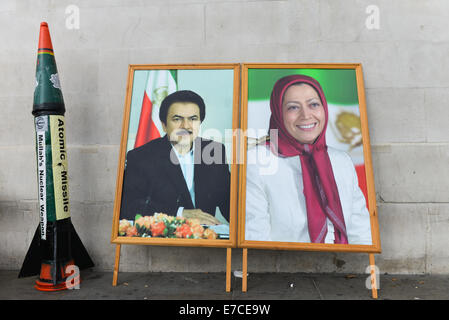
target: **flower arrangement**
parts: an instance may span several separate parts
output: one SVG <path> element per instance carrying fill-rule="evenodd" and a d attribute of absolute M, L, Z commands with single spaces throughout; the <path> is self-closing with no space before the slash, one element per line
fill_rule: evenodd
<path fill-rule="evenodd" d="M 152 216 L 148 216 L 136 215 L 134 221 L 123 219 L 119 222 L 119 236 L 136 237 L 152 237 L 175 238 L 198 239 L 217 239 L 217 235 L 216 232 L 206 227 L 201 226 L 198 220 L 194 219 L 188 219 L 181 217 L 176 217 L 161 213 L 156 213 Z"/>

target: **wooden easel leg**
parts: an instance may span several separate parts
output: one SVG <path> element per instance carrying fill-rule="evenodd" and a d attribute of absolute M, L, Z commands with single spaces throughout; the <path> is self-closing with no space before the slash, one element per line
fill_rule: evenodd
<path fill-rule="evenodd" d="M 370 271 L 371 277 L 372 299 L 376 299 L 378 298 L 377 289 L 377 281 L 376 276 L 377 278 L 375 264 L 374 254 L 369 254 Z"/>
<path fill-rule="evenodd" d="M 113 273 L 113 280 L 112 285 L 115 286 L 117 285 L 118 276 L 120 259 L 120 254 L 121 244 L 117 244 L 116 247 L 115 257 L 115 261 Z"/>
<path fill-rule="evenodd" d="M 226 268 L 226 292 L 230 292 L 231 290 L 231 266 L 232 250 L 231 248 L 227 248 Z"/>
<path fill-rule="evenodd" d="M 247 248 L 243 248 L 243 256 L 242 277 L 242 292 L 247 292 Z"/>

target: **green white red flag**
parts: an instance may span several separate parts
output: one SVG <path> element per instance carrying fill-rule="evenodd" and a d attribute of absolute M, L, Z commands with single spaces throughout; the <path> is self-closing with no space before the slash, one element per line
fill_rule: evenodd
<path fill-rule="evenodd" d="M 266 130 L 269 126 L 270 113 L 270 96 L 274 83 L 282 77 L 292 74 L 303 74 L 315 78 L 321 85 L 324 91 L 328 105 L 329 121 L 326 133 L 326 143 L 330 146 L 348 153 L 354 164 L 357 173 L 359 185 L 366 198 L 367 206 L 369 208 L 361 128 L 358 94 L 355 71 L 350 69 L 250 69 L 248 75 L 248 128 L 258 128 L 257 132 L 248 130 L 248 140 L 257 141 L 267 134 Z"/>
<path fill-rule="evenodd" d="M 159 118 L 159 111 L 162 100 L 168 95 L 176 91 L 177 89 L 177 70 L 150 70 L 148 76 L 146 87 L 144 94 L 140 116 L 139 124 L 135 140 L 134 149 L 154 139 L 161 137 L 163 134 L 162 124 Z"/>

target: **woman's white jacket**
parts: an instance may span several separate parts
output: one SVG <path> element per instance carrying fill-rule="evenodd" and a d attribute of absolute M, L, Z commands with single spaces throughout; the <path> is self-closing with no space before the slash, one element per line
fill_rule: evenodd
<path fill-rule="evenodd" d="M 299 156 L 289 157 L 279 157 L 273 154 L 267 146 L 258 146 L 249 150 L 247 154 L 246 191 L 245 240 L 297 242 L 311 242 L 308 231 L 305 198 L 303 192 L 303 185 L 301 165 Z M 357 176 L 352 160 L 345 152 L 328 147 L 328 152 L 336 182 L 344 216 L 349 244 L 372 244 L 369 212 L 366 207 L 365 197 L 359 187 Z M 325 243 L 334 243 L 334 229 L 332 223 L 328 219 L 328 232 L 325 239 Z"/>

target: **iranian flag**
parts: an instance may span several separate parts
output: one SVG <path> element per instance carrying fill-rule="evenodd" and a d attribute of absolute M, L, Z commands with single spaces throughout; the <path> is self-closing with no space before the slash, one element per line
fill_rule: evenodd
<path fill-rule="evenodd" d="M 168 95 L 176 91 L 177 89 L 176 77 L 177 78 L 176 70 L 151 70 L 149 72 L 143 99 L 138 128 L 134 148 L 136 148 L 154 139 L 161 137 L 163 133 L 162 125 L 159 116 L 160 105 L 163 99 Z"/>
<path fill-rule="evenodd" d="M 367 207 L 369 209 L 361 130 L 359 106 L 355 71 L 346 69 L 333 69 L 329 70 L 323 69 L 250 69 L 248 73 L 248 145 L 253 144 L 257 141 L 263 140 L 269 126 L 270 113 L 270 96 L 274 84 L 278 79 L 291 74 L 304 74 L 314 78 L 322 85 L 328 104 L 329 121 L 326 133 L 326 142 L 330 146 L 348 153 L 352 160 L 358 177 L 359 186 L 365 196 Z"/>

